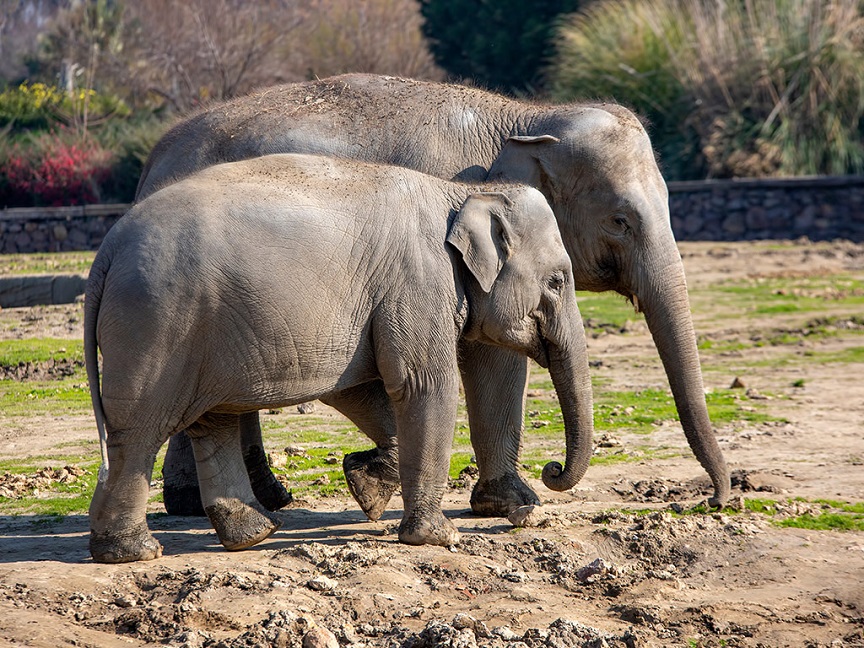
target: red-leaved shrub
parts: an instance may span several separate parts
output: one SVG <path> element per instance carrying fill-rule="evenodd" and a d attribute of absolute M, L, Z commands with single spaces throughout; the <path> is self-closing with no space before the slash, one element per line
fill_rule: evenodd
<path fill-rule="evenodd" d="M 3 180 L 2 202 L 9 206 L 56 206 L 94 203 L 99 201 L 99 187 L 110 175 L 113 154 L 91 140 L 81 140 L 70 142 L 54 137 L 44 136 L 33 146 L 24 148 L 17 144 L 11 147 L 4 161 L 0 162 L 0 176 Z"/>

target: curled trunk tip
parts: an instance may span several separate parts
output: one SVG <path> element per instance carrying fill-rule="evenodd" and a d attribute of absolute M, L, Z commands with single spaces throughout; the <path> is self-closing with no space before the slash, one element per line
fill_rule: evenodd
<path fill-rule="evenodd" d="M 551 490 L 561 492 L 566 491 L 574 487 L 584 475 L 587 469 L 588 462 L 576 467 L 570 465 L 566 468 L 556 461 L 553 461 L 546 464 L 542 471 L 542 480 L 545 486 Z"/>

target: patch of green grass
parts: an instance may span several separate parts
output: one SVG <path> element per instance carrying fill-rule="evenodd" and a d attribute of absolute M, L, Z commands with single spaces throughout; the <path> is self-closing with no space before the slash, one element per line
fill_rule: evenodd
<path fill-rule="evenodd" d="M 734 314 L 738 311 L 751 317 L 798 312 L 824 312 L 826 302 L 836 305 L 852 306 L 864 304 L 864 281 L 847 275 L 822 275 L 790 278 L 761 278 L 742 282 L 736 281 L 717 285 L 710 290 L 712 302 L 722 304 Z"/>
<path fill-rule="evenodd" d="M 864 514 L 851 514 L 844 512 L 824 512 L 817 515 L 806 514 L 795 517 L 779 520 L 774 522 L 778 527 L 797 528 L 813 530 L 864 531 Z"/>
<path fill-rule="evenodd" d="M 472 463 L 471 459 L 473 455 L 471 452 L 456 452 L 454 451 L 451 456 L 450 461 L 449 477 L 452 479 L 457 479 L 462 470 Z"/>
<path fill-rule="evenodd" d="M 595 431 L 599 433 L 623 429 L 640 434 L 650 434 L 659 423 L 679 419 L 672 394 L 665 390 L 653 389 L 634 391 L 614 391 L 601 389 L 594 392 L 594 419 Z M 756 423 L 782 420 L 768 414 L 760 401 L 743 400 L 737 390 L 725 389 L 712 391 L 706 395 L 709 415 L 713 423 L 718 425 L 741 421 Z M 526 403 L 526 431 L 536 437 L 557 437 L 564 433 L 564 425 L 560 408 L 554 400 L 538 398 L 529 398 Z"/>
<path fill-rule="evenodd" d="M 45 362 L 52 359 L 56 361 L 64 360 L 84 361 L 83 341 L 74 339 L 32 338 L 20 340 L 6 340 L 0 341 L 0 365 L 7 366 L 15 366 L 22 362 Z"/>
<path fill-rule="evenodd" d="M 577 291 L 577 297 L 580 313 L 585 322 L 587 331 L 590 335 L 592 329 L 600 330 L 605 329 L 621 329 L 627 321 L 642 317 L 635 313 L 634 307 L 622 296 L 613 292 L 596 293 L 584 291 Z"/>
<path fill-rule="evenodd" d="M 70 273 L 87 274 L 95 257 L 95 251 L 77 251 L 75 252 L 12 254 L 0 255 L 0 276 L 38 274 Z"/>
<path fill-rule="evenodd" d="M 0 408 L 7 416 L 19 416 L 81 414 L 91 410 L 91 400 L 88 384 L 82 382 L 80 377 L 74 377 L 62 380 L 39 382 L 0 381 Z"/>
<path fill-rule="evenodd" d="M 726 353 L 745 350 L 752 347 L 751 343 L 738 340 L 717 340 L 706 338 L 700 338 L 697 345 L 700 351 L 710 351 L 716 353 Z"/>
<path fill-rule="evenodd" d="M 746 511 L 768 516 L 773 518 L 780 517 L 772 520 L 772 524 L 786 528 L 798 528 L 814 530 L 852 530 L 859 531 L 864 530 L 864 503 L 850 503 L 828 500 L 814 500 L 810 503 L 822 505 L 823 511 L 818 514 L 808 513 L 793 516 L 781 515 L 782 508 L 777 500 L 753 498 L 744 501 Z M 710 510 L 702 504 L 672 515 L 686 515 L 716 513 L 716 510 Z M 720 512 L 727 515 L 734 515 L 742 512 L 726 506 Z M 809 501 L 797 497 L 794 501 L 807 503 Z"/>
<path fill-rule="evenodd" d="M 827 351 L 821 351 L 815 350 L 804 355 L 812 360 L 821 363 L 864 363 L 864 346 L 857 346 L 839 350 Z"/>

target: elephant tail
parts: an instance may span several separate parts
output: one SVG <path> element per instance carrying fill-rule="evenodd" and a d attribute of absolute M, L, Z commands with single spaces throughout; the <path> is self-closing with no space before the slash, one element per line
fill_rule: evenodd
<path fill-rule="evenodd" d="M 98 481 L 103 482 L 108 478 L 109 464 L 107 449 L 107 434 L 105 424 L 105 418 L 101 395 L 97 333 L 97 322 L 102 297 L 105 278 L 108 266 L 107 255 L 98 253 L 89 273 L 85 296 L 84 315 L 84 350 L 87 375 L 95 418 L 99 436 L 101 456 L 101 463 L 98 475 Z"/>

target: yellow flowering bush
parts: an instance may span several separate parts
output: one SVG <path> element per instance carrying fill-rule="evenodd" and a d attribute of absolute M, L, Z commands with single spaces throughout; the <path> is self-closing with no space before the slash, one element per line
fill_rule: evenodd
<path fill-rule="evenodd" d="M 56 122 L 68 124 L 81 122 L 86 110 L 90 122 L 101 120 L 109 116 L 124 117 L 130 115 L 130 110 L 122 100 L 114 96 L 98 93 L 92 89 L 77 89 L 70 93 L 64 92 L 43 83 L 25 83 L 7 89 L 0 94 L 0 127 L 12 123 L 16 129 L 45 128 Z"/>

